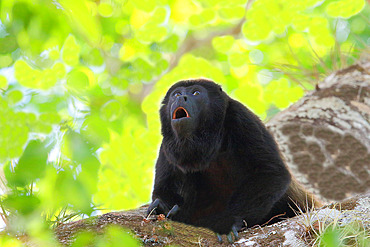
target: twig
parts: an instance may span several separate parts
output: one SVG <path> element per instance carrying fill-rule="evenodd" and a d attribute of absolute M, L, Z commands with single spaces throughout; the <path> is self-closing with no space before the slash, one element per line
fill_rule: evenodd
<path fill-rule="evenodd" d="M 282 216 L 283 216 L 287 213 L 282 213 L 284 214 L 279 214 L 274 216 L 265 223 L 261 225 L 261 227 L 266 225 L 272 220 L 275 218 Z"/>

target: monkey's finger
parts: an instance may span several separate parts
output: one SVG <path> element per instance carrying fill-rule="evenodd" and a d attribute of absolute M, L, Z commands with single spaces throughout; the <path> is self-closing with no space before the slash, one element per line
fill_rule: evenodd
<path fill-rule="evenodd" d="M 166 217 L 166 218 L 170 218 L 178 212 L 179 208 L 179 207 L 176 203 L 168 213 Z"/>
<path fill-rule="evenodd" d="M 227 239 L 229 243 L 233 243 L 234 242 L 232 238 L 232 233 L 231 232 L 227 235 Z"/>
<path fill-rule="evenodd" d="M 219 243 L 222 243 L 222 236 L 220 234 L 216 233 L 216 237 L 217 237 Z"/>
<path fill-rule="evenodd" d="M 153 212 L 158 206 L 160 202 L 160 199 L 158 198 L 150 204 L 147 210 L 147 216 Z"/>
<path fill-rule="evenodd" d="M 235 239 L 235 241 L 239 239 L 238 230 L 237 232 L 237 227 L 234 225 L 233 224 L 232 231 L 233 232 Z"/>

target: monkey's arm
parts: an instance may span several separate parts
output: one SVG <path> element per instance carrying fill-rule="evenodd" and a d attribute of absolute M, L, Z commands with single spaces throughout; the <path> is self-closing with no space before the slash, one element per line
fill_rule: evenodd
<path fill-rule="evenodd" d="M 242 226 L 244 219 L 249 227 L 258 224 L 264 224 L 266 218 L 277 201 L 282 198 L 289 186 L 291 179 L 290 175 L 281 158 L 275 141 L 258 118 L 241 104 L 231 99 L 229 104 L 225 120 L 225 125 L 227 140 L 228 152 L 233 154 L 232 156 L 234 160 L 230 161 L 230 166 L 234 171 L 234 181 L 237 181 L 236 187 L 231 196 L 225 210 L 220 214 L 214 216 L 219 219 L 206 224 L 211 224 L 215 231 L 221 233 L 227 233 L 231 231 L 232 227 L 236 225 L 238 229 Z M 207 217 L 207 220 L 213 220 L 212 217 Z M 223 228 L 221 224 L 225 224 Z"/>
<path fill-rule="evenodd" d="M 156 168 L 154 188 L 152 194 L 152 203 L 149 205 L 147 213 L 148 214 L 153 211 L 156 214 L 162 214 L 160 213 L 166 214 L 176 205 L 182 205 L 183 199 L 177 192 L 177 186 L 175 182 L 175 177 L 174 170 L 173 166 L 170 165 L 166 159 L 161 147 L 158 159 L 156 164 Z"/>

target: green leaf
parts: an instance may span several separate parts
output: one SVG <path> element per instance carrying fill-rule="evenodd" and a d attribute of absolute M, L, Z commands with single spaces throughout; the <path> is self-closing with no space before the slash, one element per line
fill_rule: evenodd
<path fill-rule="evenodd" d="M 152 0 L 142 0 L 140 1 L 133 1 L 132 4 L 137 8 L 147 12 L 151 12 L 156 6 L 156 1 Z"/>
<path fill-rule="evenodd" d="M 245 38 L 252 41 L 257 41 L 266 39 L 269 35 L 272 29 L 270 24 L 260 19 L 255 19 L 257 20 L 248 20 L 243 24 L 242 28 L 242 32 Z"/>
<path fill-rule="evenodd" d="M 7 158 L 18 158 L 22 153 L 23 147 L 27 140 L 29 131 L 26 125 L 24 114 L 22 112 L 14 113 L 8 106 L 7 102 L 0 98 L 0 128 L 1 132 L 0 139 L 0 160 L 3 160 Z"/>
<path fill-rule="evenodd" d="M 75 197 L 67 202 L 72 204 L 85 213 L 89 214 L 93 211 L 91 205 L 91 198 L 93 193 L 96 193 L 97 188 L 98 174 L 100 164 L 99 160 L 95 157 L 94 152 L 95 150 L 91 144 L 87 142 L 83 135 L 70 130 L 69 130 L 64 138 L 62 149 L 63 153 L 72 159 L 73 163 L 81 169 L 77 174 L 71 176 L 67 170 L 59 180 L 60 186 L 71 193 L 70 197 Z"/>
<path fill-rule="evenodd" d="M 147 43 L 156 42 L 162 42 L 167 36 L 168 32 L 166 27 L 164 26 L 157 25 L 152 23 L 148 23 L 144 25 L 137 31 L 136 36 L 137 39 L 143 42 L 149 42 Z"/>
<path fill-rule="evenodd" d="M 62 58 L 65 63 L 71 66 L 77 65 L 79 62 L 79 58 L 80 48 L 76 41 L 75 37 L 71 35 L 69 36 L 68 36 L 64 43 L 63 47 Z"/>
<path fill-rule="evenodd" d="M 49 89 L 55 85 L 57 81 L 57 75 L 53 69 L 44 69 L 46 70 L 42 71 L 41 76 L 39 83 L 40 85 L 40 89 L 44 89 L 45 90 Z"/>
<path fill-rule="evenodd" d="M 212 44 L 215 50 L 222 53 L 226 53 L 230 50 L 233 45 L 235 41 L 234 37 L 229 35 L 225 36 L 216 37 L 212 40 Z"/>
<path fill-rule="evenodd" d="M 75 239 L 71 245 L 71 247 L 75 247 L 90 246 L 94 246 L 94 244 L 96 241 L 96 234 L 95 234 L 91 232 L 86 231 L 82 231 L 77 233 Z"/>
<path fill-rule="evenodd" d="M 28 144 L 23 154 L 20 158 L 16 166 L 15 165 L 13 176 L 11 180 L 11 185 L 23 187 L 44 176 L 45 171 L 47 163 L 48 153 L 48 149 L 45 148 L 44 144 L 39 140 L 31 140 Z"/>
<path fill-rule="evenodd" d="M 245 7 L 243 6 L 236 6 L 234 7 L 229 7 L 221 8 L 219 11 L 220 17 L 227 20 L 234 19 L 239 19 L 243 18 L 243 17 L 245 13 Z"/>
<path fill-rule="evenodd" d="M 44 113 L 40 115 L 39 118 L 42 122 L 52 124 L 57 124 L 61 121 L 61 117 L 56 113 Z"/>
<path fill-rule="evenodd" d="M 113 226 L 108 227 L 103 237 L 100 241 L 98 241 L 96 246 L 99 247 L 107 247 L 105 246 L 114 247 L 120 247 L 124 245 L 126 247 L 136 247 L 140 246 L 137 240 L 136 240 L 131 236 L 125 230 L 118 226 Z"/>
<path fill-rule="evenodd" d="M 95 115 L 91 115 L 86 117 L 86 119 L 83 124 L 82 133 L 89 141 L 91 143 L 98 147 L 103 143 L 105 142 L 109 142 L 110 136 L 109 131 L 108 131 L 106 122 L 99 117 Z"/>
<path fill-rule="evenodd" d="M 37 70 L 32 69 L 26 62 L 22 60 L 18 60 L 14 65 L 15 73 L 15 77 L 19 82 L 22 85 L 26 87 L 33 88 L 39 88 L 40 84 L 40 82 L 41 72 Z"/>
<path fill-rule="evenodd" d="M 18 49 L 17 41 L 16 43 L 16 38 L 13 36 L 5 36 L 7 37 L 0 38 L 0 54 L 5 54 L 13 52 L 17 47 Z"/>
<path fill-rule="evenodd" d="M 234 53 L 230 54 L 228 58 L 229 58 L 229 62 L 232 67 L 239 67 L 244 65 L 248 63 L 249 59 L 248 54 L 246 53 Z"/>
<path fill-rule="evenodd" d="M 20 101 L 21 101 L 23 97 L 23 93 L 21 91 L 17 90 L 12 90 L 14 91 L 9 92 L 7 96 L 9 105 L 14 105 Z"/>
<path fill-rule="evenodd" d="M 94 48 L 95 49 L 90 50 L 85 54 L 82 55 L 83 59 L 89 64 L 95 66 L 99 66 L 103 65 L 104 61 L 103 57 L 102 57 L 101 53 L 98 49 Z"/>
<path fill-rule="evenodd" d="M 6 90 L 8 87 L 7 78 L 5 76 L 1 75 L 0 76 L 0 90 Z"/>
<path fill-rule="evenodd" d="M 338 229 L 334 229 L 331 227 L 330 227 L 325 230 L 325 231 L 320 237 L 320 238 L 321 239 L 320 246 L 327 247 L 332 247 L 343 246 L 341 245 L 340 230 Z"/>
<path fill-rule="evenodd" d="M 36 196 L 32 195 L 17 195 L 11 194 L 13 195 L 8 195 L 2 202 L 3 205 L 11 210 L 15 210 L 19 213 L 23 215 L 28 215 L 36 210 L 39 205 L 40 205 L 40 201 Z"/>
<path fill-rule="evenodd" d="M 88 143 L 82 135 L 71 130 L 69 130 L 65 136 L 64 139 L 63 150 L 68 152 L 64 153 L 67 154 L 69 158 L 79 163 L 83 163 L 92 156 L 93 149 L 92 148 L 91 144 Z"/>
<path fill-rule="evenodd" d="M 58 62 L 54 64 L 51 70 L 52 70 L 52 72 L 56 77 L 57 79 L 61 79 L 65 77 L 66 73 L 66 71 L 65 67 L 62 63 Z"/>
<path fill-rule="evenodd" d="M 85 0 L 78 1 L 72 0 L 59 0 L 59 2 L 64 9 L 67 15 L 71 18 L 71 22 L 91 41 L 95 43 L 100 42 L 101 34 L 101 27 L 95 18 L 91 13 L 87 7 Z M 72 54 L 67 55 L 71 56 Z"/>
<path fill-rule="evenodd" d="M 167 9 L 164 7 L 158 7 L 160 8 L 156 8 L 156 9 L 149 20 L 147 21 L 150 22 L 152 24 L 161 24 L 166 21 L 167 15 Z"/>
<path fill-rule="evenodd" d="M 327 14 L 332 17 L 337 17 L 348 18 L 358 13 L 364 8 L 365 4 L 365 0 L 342 0 L 338 1 L 332 2 L 327 5 L 326 10 Z"/>
<path fill-rule="evenodd" d="M 9 55 L 0 55 L 0 68 L 2 68 L 7 67 L 11 65 L 13 61 L 12 57 Z"/>
<path fill-rule="evenodd" d="M 55 186 L 57 190 L 56 193 L 62 198 L 59 198 L 65 206 L 69 205 L 75 210 L 90 215 L 93 211 L 91 204 L 92 195 L 89 191 L 86 185 L 81 182 L 77 177 L 75 180 L 76 175 L 71 171 L 65 167 L 65 170 L 59 171 L 57 180 Z M 95 180 L 98 178 L 94 178 Z"/>
<path fill-rule="evenodd" d="M 116 100 L 110 100 L 103 105 L 100 110 L 101 110 L 101 115 L 103 119 L 109 121 L 113 121 L 117 119 L 121 115 L 122 111 L 122 109 L 120 103 Z"/>
<path fill-rule="evenodd" d="M 108 17 L 112 15 L 113 11 L 112 5 L 111 4 L 102 2 L 102 3 L 99 4 L 98 9 L 99 14 L 104 17 Z"/>
<path fill-rule="evenodd" d="M 78 90 L 86 90 L 86 89 L 89 85 L 89 79 L 87 75 L 83 72 L 78 69 L 74 69 L 68 73 L 67 80 L 67 85 L 71 88 Z"/>

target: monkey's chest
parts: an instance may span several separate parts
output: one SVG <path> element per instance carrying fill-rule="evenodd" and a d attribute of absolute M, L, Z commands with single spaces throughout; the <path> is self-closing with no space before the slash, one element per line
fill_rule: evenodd
<path fill-rule="evenodd" d="M 235 190 L 236 185 L 235 177 L 232 172 L 231 168 L 227 162 L 213 162 L 208 169 L 202 172 L 199 177 L 201 181 L 198 181 L 196 188 L 195 205 L 193 217 L 196 219 L 219 213 L 225 210 L 229 202 L 229 201 Z"/>

